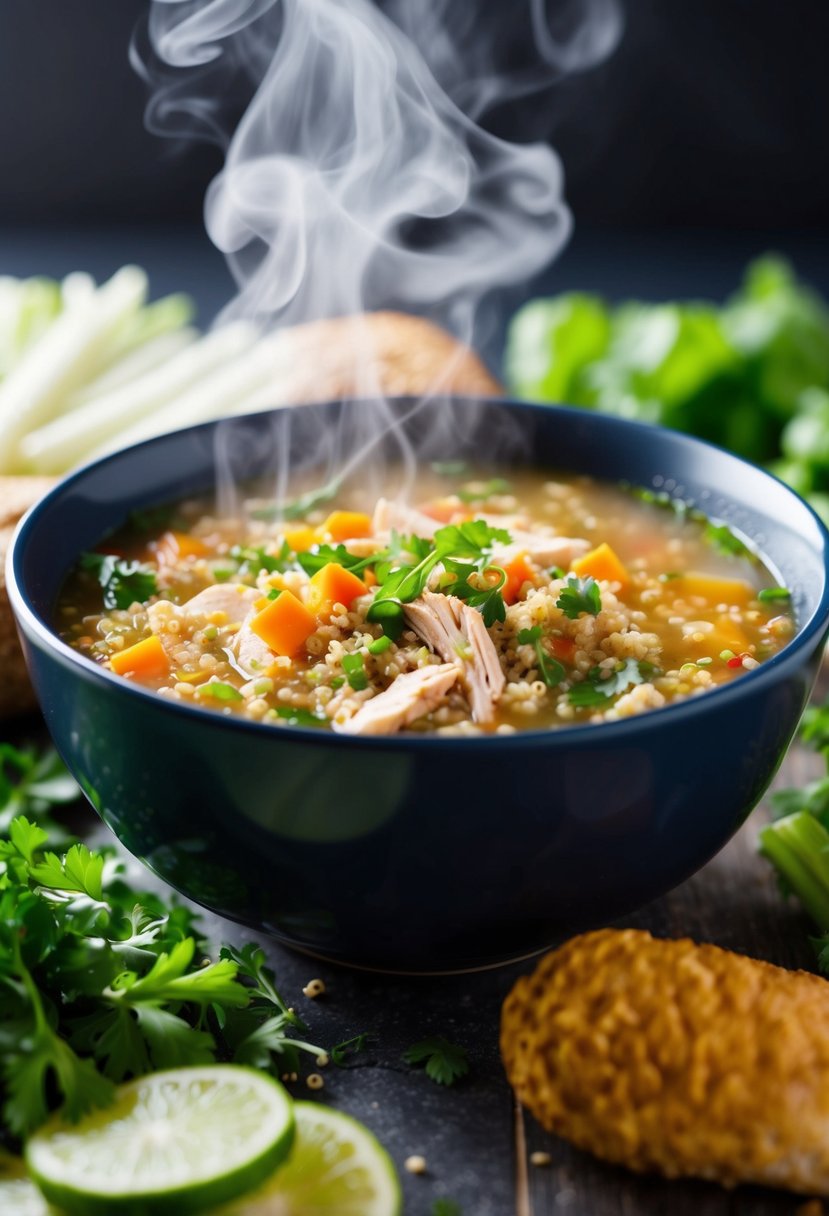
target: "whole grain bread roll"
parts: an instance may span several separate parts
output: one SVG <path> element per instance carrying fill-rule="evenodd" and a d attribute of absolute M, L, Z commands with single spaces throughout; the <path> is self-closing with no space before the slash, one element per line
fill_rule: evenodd
<path fill-rule="evenodd" d="M 369 396 L 378 392 L 388 396 L 399 396 L 452 393 L 464 395 L 501 396 L 504 390 L 476 354 L 434 323 L 419 317 L 393 312 L 378 312 L 312 322 L 284 330 L 280 336 L 280 353 L 273 383 L 261 394 L 263 403 L 281 405 L 306 403 L 346 397 Z"/>
<path fill-rule="evenodd" d="M 741 1182 L 763 1183 L 809 1194 L 829 1195 L 829 983 L 812 973 L 792 972 L 710 945 L 654 939 L 648 932 L 604 930 L 577 937 L 543 958 L 532 975 L 519 979 L 503 1005 L 500 1048 L 508 1077 L 518 1097 L 544 1127 L 601 1158 L 637 1171 L 656 1171 L 668 1177 L 695 1176 L 731 1185 Z"/>
<path fill-rule="evenodd" d="M 0 720 L 33 709 L 36 703 L 29 681 L 6 590 L 5 563 L 8 547 L 18 521 L 27 510 L 55 484 L 54 479 L 44 477 L 0 476 L 0 669 L 3 677 L 0 681 Z"/>

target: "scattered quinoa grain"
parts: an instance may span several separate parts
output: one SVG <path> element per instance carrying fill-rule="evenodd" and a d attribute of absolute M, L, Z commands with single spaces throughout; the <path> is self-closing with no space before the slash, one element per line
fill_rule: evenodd
<path fill-rule="evenodd" d="M 529 1160 L 532 1165 L 538 1167 L 550 1166 L 552 1159 L 550 1152 L 540 1151 L 534 1151 L 530 1156 Z"/>
<path fill-rule="evenodd" d="M 317 978 L 311 980 L 303 987 L 302 991 L 305 996 L 310 999 L 315 999 L 324 994 L 326 990 L 324 980 Z"/>
<path fill-rule="evenodd" d="M 424 1175 L 427 1171 L 427 1163 L 425 1158 L 420 1155 L 410 1155 L 404 1162 L 404 1169 L 408 1172 L 415 1175 Z"/>

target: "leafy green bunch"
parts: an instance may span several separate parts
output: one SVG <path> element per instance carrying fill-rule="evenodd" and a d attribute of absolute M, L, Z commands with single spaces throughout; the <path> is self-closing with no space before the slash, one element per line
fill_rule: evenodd
<path fill-rule="evenodd" d="M 5 1134 L 24 1137 L 44 1120 L 50 1109 L 61 1104 L 71 1119 L 111 1099 L 116 1082 L 151 1070 L 228 1059 L 281 1073 L 296 1071 L 300 1050 L 319 1055 L 321 1049 L 304 1041 L 302 1022 L 280 997 L 260 946 L 225 947 L 215 962 L 205 957 L 206 946 L 190 909 L 130 885 L 124 864 L 112 848 L 93 851 L 77 840 L 62 852 L 57 843 L 66 841 L 49 816 L 51 806 L 77 798 L 77 788 L 53 754 L 43 760 L 5 745 L 0 748 L 0 1105 Z"/>

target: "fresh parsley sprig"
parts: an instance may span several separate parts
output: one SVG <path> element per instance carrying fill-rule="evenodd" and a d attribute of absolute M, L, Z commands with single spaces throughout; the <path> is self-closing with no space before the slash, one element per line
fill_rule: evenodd
<path fill-rule="evenodd" d="M 596 616 L 601 611 L 602 605 L 600 590 L 596 581 L 591 575 L 582 579 L 574 575 L 570 575 L 565 586 L 561 591 L 555 604 L 569 620 L 573 620 L 584 614 Z"/>
<path fill-rule="evenodd" d="M 549 654 L 545 648 L 542 639 L 542 630 L 540 626 L 520 630 L 517 637 L 519 644 L 533 646 L 536 656 L 536 661 L 541 679 L 550 688 L 558 687 L 566 677 L 566 671 L 561 662 Z"/>
<path fill-rule="evenodd" d="M 134 560 L 127 560 L 115 555 L 89 552 L 81 555 L 80 565 L 82 569 L 90 572 L 98 581 L 103 590 L 103 602 L 106 609 L 127 609 L 134 603 L 144 603 L 158 593 L 156 575 L 152 568 Z"/>
<path fill-rule="evenodd" d="M 69 801 L 79 790 L 52 752 L 42 757 L 4 745 L 0 750 L 0 1124 L 8 1136 L 25 1137 L 58 1105 L 73 1119 L 111 1099 L 117 1081 L 155 1069 L 230 1058 L 279 1072 L 296 1070 L 299 1051 L 320 1055 L 321 1049 L 305 1040 L 303 1025 L 279 995 L 260 947 L 225 948 L 217 961 L 203 962 L 207 948 L 192 911 L 153 893 L 135 889 L 114 849 L 91 850 L 77 839 L 65 850 L 50 818 L 51 805 Z"/>
<path fill-rule="evenodd" d="M 410 1065 L 424 1065 L 427 1076 L 437 1084 L 448 1086 L 469 1073 L 468 1053 L 465 1048 L 448 1040 L 443 1035 L 430 1037 L 412 1045 L 403 1053 L 403 1061 Z"/>
<path fill-rule="evenodd" d="M 491 566 L 492 546 L 498 543 L 507 545 L 510 541 L 509 533 L 502 529 L 492 527 L 483 520 L 474 520 L 456 525 L 448 525 L 437 530 L 427 552 L 423 552 L 426 542 L 421 542 L 422 555 L 414 566 L 393 567 L 387 571 L 375 570 L 381 582 L 379 590 L 367 613 L 368 619 L 382 625 L 385 634 L 393 638 L 399 636 L 404 624 L 404 605 L 418 598 L 426 587 L 431 574 L 437 565 L 471 559 L 467 564 L 480 575 Z M 500 585 L 496 588 L 469 588 L 475 597 L 485 592 L 485 599 L 474 606 L 487 607 L 491 620 L 504 619 L 493 596 L 493 591 L 500 595 Z M 451 590 L 452 595 L 457 593 L 458 580 L 457 571 Z"/>
<path fill-rule="evenodd" d="M 628 659 L 617 664 L 615 668 L 609 672 L 599 667 L 592 668 L 588 674 L 587 679 L 571 687 L 568 693 L 570 704 L 578 708 L 607 708 L 615 697 L 632 687 L 651 680 L 658 672 L 653 664 L 642 660 Z"/>

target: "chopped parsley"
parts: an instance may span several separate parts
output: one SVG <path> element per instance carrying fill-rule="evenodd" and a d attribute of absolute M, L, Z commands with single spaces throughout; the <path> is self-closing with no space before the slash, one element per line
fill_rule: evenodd
<path fill-rule="evenodd" d="M 506 582 L 506 572 L 498 566 L 490 566 L 481 571 L 478 564 L 467 564 L 446 558 L 444 563 L 445 571 L 439 582 L 439 590 L 463 600 L 481 612 L 487 628 L 495 623 L 506 619 L 506 606 L 503 599 L 502 590 Z"/>
<path fill-rule="evenodd" d="M 608 672 L 598 667 L 592 668 L 586 680 L 574 685 L 567 694 L 570 704 L 578 708 L 606 708 L 614 697 L 626 691 L 631 687 L 644 683 L 652 679 L 658 672 L 654 665 L 648 662 L 629 659 L 618 663 L 612 671 Z"/>
<path fill-rule="evenodd" d="M 0 792 L 0 1040 L 3 1044 L 3 1067 L 0 1079 L 0 1132 L 5 1140 L 27 1137 L 59 1105 L 70 1120 L 111 1102 L 117 1082 L 158 1069 L 207 1064 L 221 1058 L 280 1074 L 297 1070 L 300 1050 L 318 1056 L 322 1049 L 304 1041 L 304 1026 L 278 992 L 261 948 L 254 944 L 221 950 L 218 960 L 205 962 L 208 945 L 197 926 L 197 916 L 174 898 L 136 889 L 119 854 L 112 847 L 92 851 L 83 842 L 60 843 L 48 814 L 50 807 L 80 792 L 53 752 L 37 755 L 3 748 Z"/>
<path fill-rule="evenodd" d="M 362 691 L 368 687 L 368 676 L 365 670 L 363 654 L 343 654 L 341 662 L 347 680 L 351 688 L 356 691 Z"/>
<path fill-rule="evenodd" d="M 584 614 L 596 616 L 601 611 L 602 605 L 600 590 L 596 581 L 591 575 L 581 579 L 574 575 L 570 575 L 555 604 L 569 620 L 573 620 Z"/>
<path fill-rule="evenodd" d="M 427 1076 L 437 1084 L 448 1086 L 469 1073 L 468 1054 L 464 1048 L 451 1042 L 442 1036 L 434 1036 L 414 1044 L 404 1052 L 403 1059 L 407 1064 L 414 1065 L 424 1064 Z"/>
<path fill-rule="evenodd" d="M 483 520 L 474 520 L 457 525 L 448 525 L 437 530 L 431 543 L 418 537 L 417 563 L 413 566 L 396 564 L 394 560 L 386 566 L 374 567 L 380 586 L 377 594 L 367 613 L 368 619 L 382 625 L 385 634 L 393 638 L 399 636 L 404 624 L 403 605 L 416 599 L 422 594 L 435 567 L 442 562 L 456 577 L 452 584 L 450 594 L 458 594 L 463 586 L 467 587 L 476 607 L 489 616 L 490 622 L 504 618 L 500 614 L 503 603 L 500 591 L 501 581 L 497 587 L 471 586 L 468 575 L 474 572 L 480 576 L 491 567 L 492 546 L 497 543 L 506 544 L 510 542 L 509 533 L 502 529 L 492 527 Z M 471 559 L 465 563 L 469 574 L 459 582 L 459 559 Z M 398 538 L 398 545 L 409 544 L 409 539 Z M 450 570 L 453 560 L 456 565 L 455 571 Z"/>
<path fill-rule="evenodd" d="M 238 573 L 242 576 L 249 574 L 256 576 L 261 569 L 269 573 L 283 573 L 292 568 L 294 564 L 292 552 L 286 541 L 277 555 L 270 554 L 262 547 L 235 545 L 231 548 L 229 556 L 240 563 Z"/>
<path fill-rule="evenodd" d="M 152 568 L 134 560 L 129 560 L 113 555 L 88 552 L 80 556 L 80 567 L 95 576 L 103 590 L 104 608 L 126 610 L 134 603 L 144 603 L 158 593 L 156 575 Z"/>
<path fill-rule="evenodd" d="M 522 645 L 530 645 L 534 647 L 540 676 L 543 682 L 550 688 L 554 688 L 561 684 L 566 677 L 566 672 L 564 666 L 547 652 L 542 641 L 542 631 L 540 625 L 535 627 L 521 630 L 518 634 L 518 642 Z"/>

